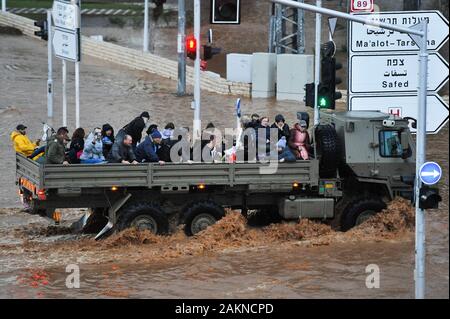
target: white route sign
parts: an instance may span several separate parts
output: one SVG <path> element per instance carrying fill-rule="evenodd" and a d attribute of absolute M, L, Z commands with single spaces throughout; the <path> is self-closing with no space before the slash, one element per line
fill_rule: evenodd
<path fill-rule="evenodd" d="M 363 52 L 398 51 L 418 51 L 419 49 L 413 40 L 406 34 L 394 31 L 361 24 L 362 23 L 350 22 L 350 47 L 351 51 L 356 53 Z M 359 13 L 356 15 L 372 20 L 392 24 L 403 27 L 409 27 L 414 25 L 425 19 L 428 21 L 428 50 L 438 50 L 448 41 L 449 35 L 449 21 L 438 11 L 413 11 L 409 12 L 386 12 L 364 13 Z"/>
<path fill-rule="evenodd" d="M 56 57 L 74 62 L 79 61 L 80 54 L 79 56 L 79 34 L 59 29 L 55 29 L 53 37 L 53 46 Z"/>
<path fill-rule="evenodd" d="M 76 31 L 77 28 L 79 28 L 79 20 L 80 12 L 79 7 L 75 4 L 59 1 L 54 0 L 52 8 L 52 15 L 55 27 Z"/>
<path fill-rule="evenodd" d="M 379 55 L 353 55 L 350 62 L 351 70 L 350 93 L 386 93 L 390 92 L 417 93 L 419 68 L 417 54 L 389 54 Z M 445 85 L 449 79 L 449 66 L 439 53 L 431 53 L 429 56 L 428 71 L 428 91 L 437 91 Z"/>
<path fill-rule="evenodd" d="M 403 96 L 397 95 L 386 95 L 382 96 L 359 96 L 351 97 L 349 101 L 349 106 L 350 110 L 362 110 L 366 111 L 371 110 L 378 110 L 383 112 L 401 117 L 410 117 L 416 120 L 418 119 L 418 99 L 417 95 L 409 95 Z M 427 96 L 427 107 L 426 130 L 428 134 L 437 134 L 441 128 L 445 126 L 449 119 L 449 107 L 440 96 L 434 94 Z M 411 125 L 412 122 L 410 121 L 410 128 L 412 132 L 416 131 Z"/>

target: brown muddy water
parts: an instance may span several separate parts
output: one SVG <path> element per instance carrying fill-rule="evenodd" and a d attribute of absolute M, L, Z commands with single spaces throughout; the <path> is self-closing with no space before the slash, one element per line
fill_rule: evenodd
<path fill-rule="evenodd" d="M 186 238 L 181 231 L 169 237 L 157 237 L 150 234 L 129 231 L 96 243 L 91 237 L 71 234 L 66 228 L 84 212 L 79 210 L 64 210 L 62 226 L 56 227 L 48 220 L 21 212 L 15 186 L 14 153 L 9 142 L 9 134 L 18 123 L 29 126 L 28 133 L 34 139 L 40 135 L 41 121 L 46 119 L 46 47 L 42 42 L 25 37 L 0 35 L 0 155 L 0 298 L 126 298 L 130 297 L 145 298 L 268 298 L 414 298 L 414 238 L 411 210 L 406 203 L 398 203 L 379 219 L 369 221 L 360 228 L 345 234 L 335 233 L 325 226 L 305 221 L 299 224 L 283 224 L 261 229 L 248 228 L 238 213 L 230 213 L 223 221 L 194 238 Z M 132 71 L 85 56 L 81 66 L 81 122 L 87 131 L 108 121 L 117 129 L 146 109 L 153 115 L 151 121 L 163 126 L 170 119 L 177 126 L 190 126 L 193 113 L 189 106 L 192 97 L 175 97 L 176 82 L 150 74 Z M 448 177 L 448 124 L 439 134 L 429 137 L 428 159 L 437 161 L 443 167 L 444 175 L 439 185 L 443 198 L 440 209 L 427 212 L 427 244 L 426 293 L 427 298 L 449 298 Z M 202 119 L 206 122 L 213 121 L 219 129 L 234 121 L 233 113 L 235 97 L 217 95 L 204 92 Z M 253 99 L 243 99 L 242 112 L 250 114 L 254 112 L 273 118 L 276 113 L 283 113 L 290 124 L 295 120 L 297 111 L 305 110 L 304 106 L 296 102 Z M 55 127 L 61 123 L 60 62 L 55 60 Z M 366 289 L 366 266 L 376 263 L 380 270 L 380 289 Z M 66 267 L 73 264 L 80 266 L 80 289 L 66 288 Z M 70 131 L 74 130 L 73 72 L 70 68 L 68 85 L 70 89 L 68 119 Z"/>

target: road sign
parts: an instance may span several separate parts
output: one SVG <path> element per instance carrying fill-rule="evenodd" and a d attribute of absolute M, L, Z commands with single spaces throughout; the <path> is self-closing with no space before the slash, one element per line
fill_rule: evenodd
<path fill-rule="evenodd" d="M 440 166 L 437 163 L 433 162 L 425 162 L 420 168 L 419 172 L 421 181 L 425 184 L 428 185 L 433 185 L 437 183 L 440 179 L 442 175 L 442 170 Z"/>
<path fill-rule="evenodd" d="M 80 27 L 79 24 L 79 14 L 80 16 L 79 7 L 75 4 L 54 0 L 52 8 L 52 14 L 55 27 L 61 28 L 69 30 L 76 31 L 76 29 Z"/>
<path fill-rule="evenodd" d="M 387 54 L 383 55 L 353 55 L 350 62 L 351 66 L 350 89 L 351 93 L 372 93 L 377 92 L 381 93 L 394 92 L 398 92 L 413 93 L 417 92 L 419 67 L 416 54 Z M 428 73 L 428 91 L 438 91 L 449 80 L 449 66 L 439 53 L 431 53 L 429 56 Z"/>
<path fill-rule="evenodd" d="M 350 10 L 352 13 L 355 12 L 362 12 L 360 11 L 367 12 L 367 11 L 372 12 L 374 9 L 374 1 L 372 0 L 351 0 L 351 5 Z"/>
<path fill-rule="evenodd" d="M 415 95 L 384 95 L 380 96 L 354 96 L 349 99 L 349 110 L 378 110 L 382 112 L 392 114 L 401 117 L 409 117 L 418 120 L 418 97 Z M 434 94 L 427 96 L 427 109 L 426 130 L 428 134 L 437 134 L 441 128 L 445 126 L 449 119 L 449 107 L 440 96 Z M 410 128 L 413 133 L 417 130 L 411 127 L 412 122 L 410 122 Z"/>
<path fill-rule="evenodd" d="M 355 22 L 351 22 L 350 27 L 350 48 L 352 52 L 368 52 L 391 51 L 418 51 L 419 49 L 413 40 L 406 34 L 361 24 Z M 379 12 L 370 14 L 366 13 L 357 14 L 360 16 L 365 16 L 369 19 L 377 21 L 395 24 L 404 27 L 409 27 L 415 25 L 424 19 L 429 20 L 428 29 L 428 50 L 438 50 L 448 41 L 449 35 L 449 21 L 438 11 L 414 11 L 410 12 Z"/>
<path fill-rule="evenodd" d="M 79 44 L 79 40 L 80 38 L 79 33 L 75 33 L 60 29 L 55 29 L 53 37 L 53 46 L 56 57 L 66 60 L 75 62 L 80 61 Z"/>

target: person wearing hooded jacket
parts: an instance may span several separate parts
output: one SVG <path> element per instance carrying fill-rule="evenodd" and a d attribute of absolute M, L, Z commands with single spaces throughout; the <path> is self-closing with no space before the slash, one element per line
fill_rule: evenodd
<path fill-rule="evenodd" d="M 101 137 L 101 128 L 95 128 L 93 132 L 90 133 L 85 142 L 84 148 L 80 158 L 82 164 L 97 164 L 105 162 L 105 158 L 103 154 L 103 145 Z"/>
<path fill-rule="evenodd" d="M 135 118 L 121 129 L 119 131 L 116 138 L 120 143 L 123 139 L 125 135 L 130 135 L 132 138 L 132 146 L 134 152 L 137 145 L 141 140 L 142 136 L 142 132 L 146 126 L 147 123 L 150 118 L 149 112 L 142 112 L 140 116 Z"/>
<path fill-rule="evenodd" d="M 102 126 L 102 136 L 103 152 L 103 156 L 106 158 L 111 150 L 115 140 L 114 135 L 114 130 L 112 126 L 107 123 Z"/>

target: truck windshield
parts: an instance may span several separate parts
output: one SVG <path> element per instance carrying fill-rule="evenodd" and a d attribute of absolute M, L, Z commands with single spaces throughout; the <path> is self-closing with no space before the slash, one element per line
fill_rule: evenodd
<path fill-rule="evenodd" d="M 379 132 L 380 148 L 380 155 L 383 157 L 401 157 L 403 152 L 400 137 L 400 132 L 396 130 L 383 130 Z"/>

